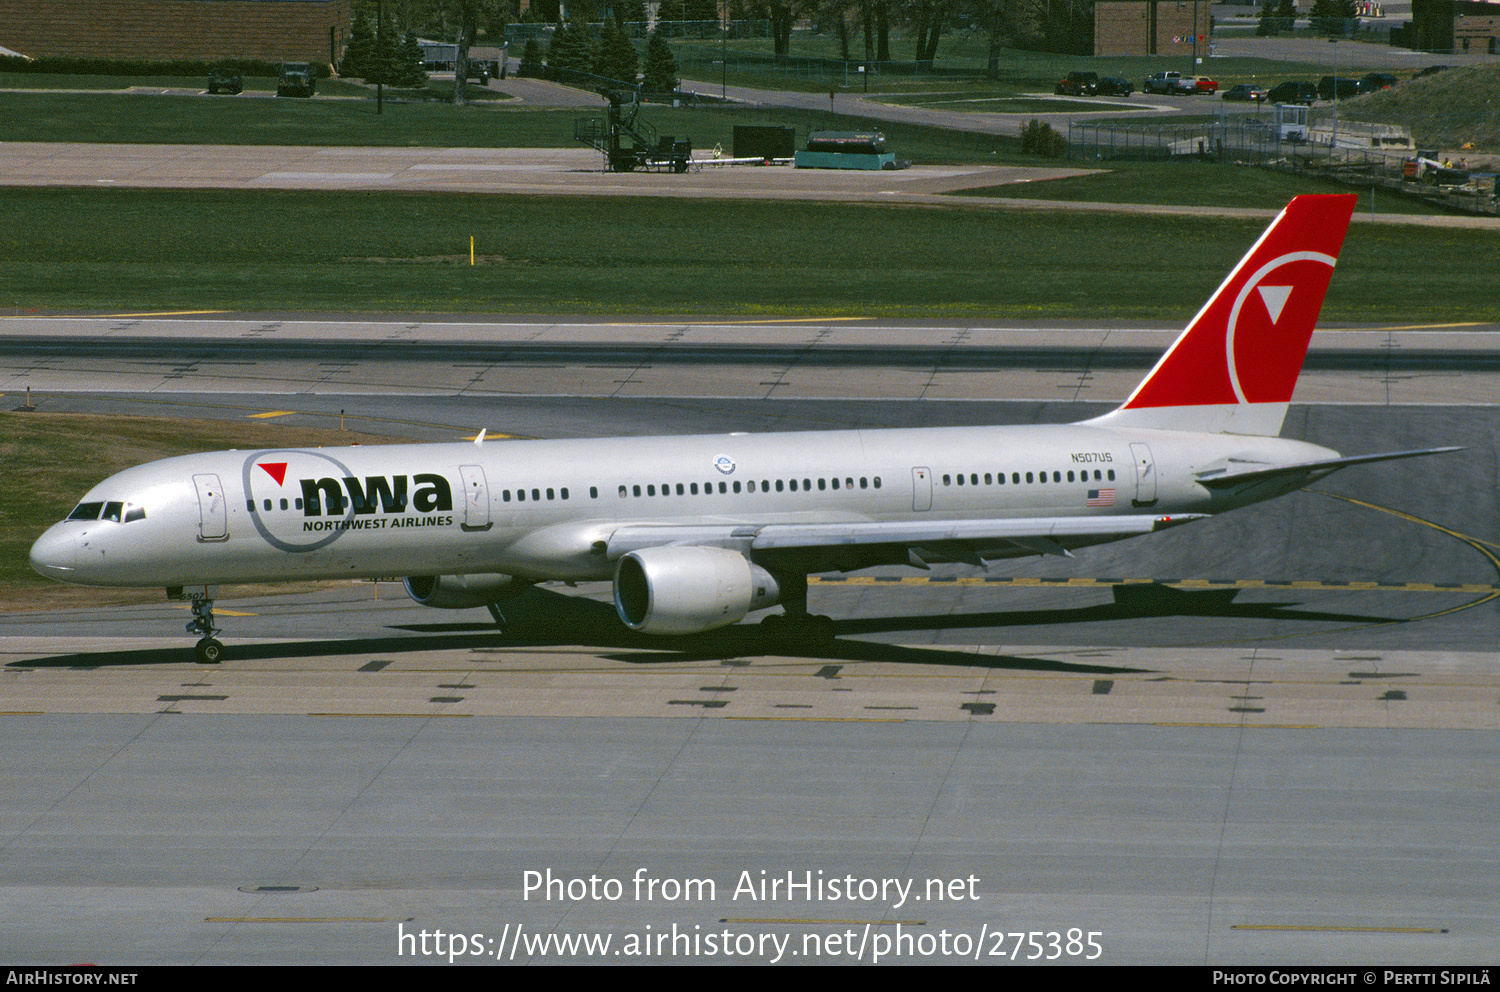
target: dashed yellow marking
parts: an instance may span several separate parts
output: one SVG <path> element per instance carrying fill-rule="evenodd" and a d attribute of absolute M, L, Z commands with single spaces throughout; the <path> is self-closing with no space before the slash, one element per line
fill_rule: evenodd
<path fill-rule="evenodd" d="M 94 315 L 92 319 L 111 319 L 141 317 L 156 317 L 190 315 L 200 315 L 226 313 L 231 312 L 224 310 L 190 310 L 186 311 L 173 311 Z"/>
<path fill-rule="evenodd" d="M 298 411 L 289 411 L 282 410 L 278 411 L 270 411 L 248 415 L 249 419 L 265 419 L 295 414 Z"/>
<path fill-rule="evenodd" d="M 1372 330 L 1383 331 L 1415 330 L 1438 329 L 1477 326 L 1483 326 L 1485 322 L 1457 322 L 1433 324 L 1380 327 L 1371 328 Z"/>

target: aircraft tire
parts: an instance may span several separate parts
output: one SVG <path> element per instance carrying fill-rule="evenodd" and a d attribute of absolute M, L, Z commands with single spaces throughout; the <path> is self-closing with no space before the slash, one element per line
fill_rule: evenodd
<path fill-rule="evenodd" d="M 200 640 L 195 647 L 195 656 L 198 664 L 219 664 L 223 653 L 223 646 L 221 642 L 211 637 L 207 637 Z"/>

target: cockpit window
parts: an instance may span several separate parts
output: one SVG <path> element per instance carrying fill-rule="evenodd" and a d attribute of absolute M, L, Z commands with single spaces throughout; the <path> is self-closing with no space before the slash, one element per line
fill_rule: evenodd
<path fill-rule="evenodd" d="M 102 502 L 85 502 L 79 504 L 67 519 L 72 520 L 97 520 L 104 505 Z"/>
<path fill-rule="evenodd" d="M 107 502 L 82 502 L 68 515 L 67 520 L 106 520 L 116 522 L 131 522 L 145 518 L 146 512 L 144 507 L 120 501 L 111 501 Z"/>

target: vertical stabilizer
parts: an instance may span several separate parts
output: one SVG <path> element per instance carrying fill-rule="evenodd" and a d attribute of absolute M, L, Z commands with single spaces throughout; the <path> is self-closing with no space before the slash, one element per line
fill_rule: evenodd
<path fill-rule="evenodd" d="M 1274 436 L 1279 433 L 1358 197 L 1351 195 L 1299 195 L 1281 212 L 1129 398 L 1116 410 L 1091 422 L 1099 425 Z"/>

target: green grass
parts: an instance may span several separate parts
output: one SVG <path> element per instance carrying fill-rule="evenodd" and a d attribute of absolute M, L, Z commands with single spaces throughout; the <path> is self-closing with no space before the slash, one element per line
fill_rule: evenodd
<path fill-rule="evenodd" d="M 0 90 L 122 91 L 135 87 L 143 87 L 178 90 L 207 89 L 208 76 L 129 76 L 78 74 L 0 73 Z M 325 96 L 365 96 L 369 91 L 361 85 L 336 79 L 325 79 L 318 82 L 318 93 Z M 278 84 L 278 78 L 244 76 L 243 87 L 246 92 L 274 92 Z"/>
<path fill-rule="evenodd" d="M 606 108 L 540 109 L 486 106 L 457 107 L 441 102 L 387 102 L 379 115 L 374 100 L 281 100 L 74 93 L 0 93 L 0 141 L 70 142 L 82 135 L 101 143 L 464 147 L 579 147 L 572 134 L 576 118 L 602 116 Z M 695 148 L 731 147 L 736 124 L 795 126 L 804 138 L 808 129 L 859 129 L 871 126 L 868 119 L 822 111 L 713 105 L 691 109 L 649 105 L 639 117 L 662 133 L 692 139 Z M 902 158 L 918 162 L 995 162 L 995 154 L 1014 151 L 1016 139 L 892 122 L 879 125 Z"/>
<path fill-rule="evenodd" d="M 1083 168 L 1095 166 L 1107 171 L 1090 175 L 965 190 L 952 195 L 1092 202 L 1279 209 L 1293 196 L 1308 193 L 1360 193 L 1360 213 L 1370 212 L 1371 188 L 1350 187 L 1330 180 L 1319 180 L 1264 168 L 1183 160 L 1164 162 L 1109 161 L 1096 163 L 1073 159 L 1065 164 Z M 1440 208 L 1381 189 L 1373 195 L 1376 214 L 1448 215 Z"/>
<path fill-rule="evenodd" d="M 38 535 L 69 512 L 83 494 L 107 476 L 131 466 L 170 456 L 218 449 L 383 443 L 389 439 L 360 433 L 231 421 L 177 420 L 121 416 L 104 417 L 6 412 L 0 414 L 0 460 L 7 468 L 0 476 L 0 602 L 8 609 L 53 605 L 97 605 L 161 600 L 161 591 L 89 589 L 65 586 L 42 578 L 28 567 L 28 550 Z"/>
<path fill-rule="evenodd" d="M 1120 56 L 1090 57 L 1003 48 L 996 79 L 988 80 L 988 42 L 983 33 L 947 33 L 940 44 L 933 74 L 871 74 L 867 87 L 869 92 L 909 92 L 968 83 L 980 87 L 1005 87 L 1010 95 L 1051 91 L 1055 82 L 1073 70 L 1095 71 L 1100 75 L 1125 77 L 1139 88 L 1142 78 L 1162 69 L 1186 70 L 1186 59 L 1174 56 Z M 789 62 L 777 64 L 736 59 L 737 54 L 763 56 L 771 54 L 770 39 L 731 41 L 727 46 L 729 61 L 728 81 L 733 85 L 804 92 L 826 92 L 832 84 L 844 92 L 864 92 L 867 82 L 856 73 L 830 75 L 820 67 L 798 67 L 796 59 L 839 59 L 840 52 L 836 36 L 794 32 Z M 1317 79 L 1329 71 L 1324 65 L 1253 57 L 1217 58 L 1207 58 L 1195 74 L 1212 76 L 1224 88 L 1243 81 L 1269 85 L 1289 79 Z M 672 43 L 684 77 L 706 83 L 720 81 L 720 47 L 710 42 L 683 41 Z M 892 38 L 891 53 L 894 60 L 912 59 L 911 40 Z M 853 39 L 849 50 L 855 64 L 863 61 L 863 40 Z M 1358 67 L 1360 75 L 1374 66 Z"/>
<path fill-rule="evenodd" d="M 1260 232 L 1261 221 L 780 202 L 311 192 L 36 189 L 0 190 L 0 307 L 93 312 L 179 309 L 842 316 L 1001 319 L 1090 319 L 1117 317 L 1179 321 L 1190 315 Z M 1490 231 L 1355 226 L 1324 311 L 1327 321 L 1444 321 L 1500 319 L 1500 302 L 1480 261 L 1492 252 Z M 468 236 L 473 233 L 483 265 L 467 265 Z"/>

